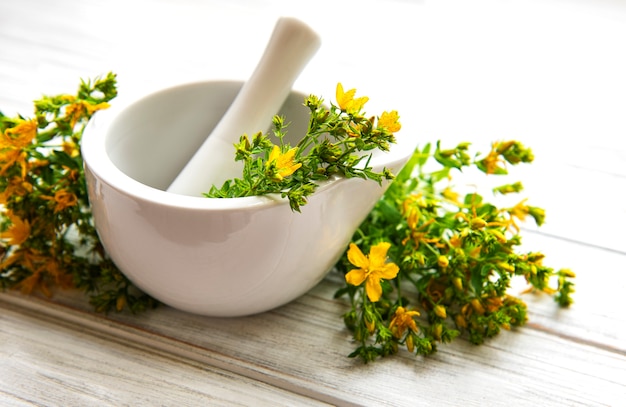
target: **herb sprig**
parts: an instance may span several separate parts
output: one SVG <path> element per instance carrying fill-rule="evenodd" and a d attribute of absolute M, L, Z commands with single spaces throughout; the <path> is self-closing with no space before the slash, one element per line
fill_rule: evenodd
<path fill-rule="evenodd" d="M 88 201 L 82 158 L 80 154 L 80 141 L 85 125 L 96 111 L 107 108 L 117 93 L 115 74 L 110 73 L 104 77 L 81 82 L 76 95 L 65 94 L 54 96 L 45 96 L 35 102 L 34 118 L 28 119 L 21 116 L 12 119 L 0 113 L 0 203 L 2 210 L 0 221 L 0 238 L 2 242 L 2 257 L 0 261 L 0 288 L 17 288 L 26 293 L 38 291 L 50 296 L 52 287 L 76 287 L 85 291 L 97 311 L 121 310 L 127 307 L 134 311 L 139 311 L 156 303 L 153 299 L 137 290 L 106 255 L 95 230 Z"/>
<path fill-rule="evenodd" d="M 241 178 L 226 181 L 221 188 L 213 187 L 205 196 L 216 198 L 227 198 L 273 194 L 279 194 L 284 198 L 288 198 L 292 210 L 299 212 L 301 206 L 306 204 L 307 198 L 316 190 L 318 181 L 325 180 L 335 175 L 373 180 L 380 183 L 384 179 L 393 179 L 393 174 L 385 168 L 381 173 L 373 171 L 369 164 L 370 155 L 362 153 L 376 149 L 388 152 L 390 144 L 395 143 L 394 133 L 400 129 L 399 118 L 397 111 L 383 112 L 377 121 L 374 117 L 366 117 L 362 112 L 362 107 L 368 101 L 367 97 L 355 98 L 355 89 L 345 92 L 340 83 L 337 87 L 337 105 L 331 104 L 330 108 L 325 107 L 323 99 L 313 95 L 309 96 L 304 103 L 310 110 L 310 118 L 307 132 L 294 147 L 284 141 L 288 124 L 283 116 L 275 116 L 273 120 L 273 135 L 258 133 L 251 140 L 247 135 L 243 135 L 235 146 L 235 161 L 243 161 L 244 166 Z M 277 144 L 272 141 L 272 136 L 276 140 Z"/>
<path fill-rule="evenodd" d="M 518 276 L 526 279 L 532 291 L 541 291 L 553 296 L 559 306 L 569 306 L 572 302 L 574 272 L 568 269 L 555 270 L 543 264 L 544 254 L 537 252 L 521 253 L 518 248 L 521 244 L 519 222 L 531 217 L 538 226 L 545 221 L 544 209 L 528 205 L 524 199 L 512 207 L 498 207 L 474 191 L 461 196 L 449 186 L 453 171 L 475 167 L 487 174 L 507 175 L 507 165 L 533 162 L 533 152 L 517 141 L 496 142 L 485 157 L 470 157 L 468 142 L 447 150 L 427 144 L 416 152 L 354 235 L 350 248 L 336 267 L 345 275 L 346 285 L 337 291 L 336 297 L 348 297 L 351 308 L 344 316 L 345 325 L 351 330 L 357 347 L 350 357 L 358 357 L 367 362 L 396 353 L 401 345 L 417 355 L 427 355 L 436 351 L 438 343 L 447 343 L 463 333 L 473 344 L 480 344 L 504 329 L 523 325 L 527 319 L 525 302 L 509 294 L 512 279 Z M 523 190 L 522 183 L 516 182 L 494 188 L 494 194 L 515 194 Z M 438 162 L 440 168 L 425 171 L 432 159 Z M 369 256 L 364 256 L 359 247 L 369 250 Z"/>

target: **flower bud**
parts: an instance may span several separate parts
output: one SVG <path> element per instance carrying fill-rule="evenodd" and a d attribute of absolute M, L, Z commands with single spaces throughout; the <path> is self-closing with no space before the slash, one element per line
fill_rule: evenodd
<path fill-rule="evenodd" d="M 515 272 L 515 267 L 512 265 L 508 263 L 503 262 L 499 262 L 498 265 L 501 269 L 505 270 L 511 273 Z"/>
<path fill-rule="evenodd" d="M 272 120 L 272 122 L 274 126 L 277 130 L 281 130 L 284 126 L 284 117 L 279 115 L 275 115 Z"/>
<path fill-rule="evenodd" d="M 453 285 L 457 290 L 462 291 L 463 289 L 463 284 L 462 279 L 458 277 L 454 277 L 453 279 L 452 277 L 452 283 Z"/>
<path fill-rule="evenodd" d="M 322 102 L 320 98 L 314 95 L 310 95 L 305 101 L 305 105 L 310 108 L 314 109 L 318 108 L 321 104 Z"/>
<path fill-rule="evenodd" d="M 121 312 L 126 304 L 126 296 L 122 294 L 119 294 L 116 299 L 116 311 L 120 312 L 120 310 Z"/>
<path fill-rule="evenodd" d="M 496 239 L 499 243 L 503 244 L 507 243 L 507 240 L 503 233 L 502 233 L 498 230 L 492 229 L 494 230 L 489 230 L 489 234 L 490 232 Z"/>
<path fill-rule="evenodd" d="M 449 263 L 449 261 L 447 257 L 442 255 L 440 256 L 439 256 L 437 261 L 439 266 L 439 267 L 444 268 L 448 267 Z"/>
<path fill-rule="evenodd" d="M 461 236 L 458 234 L 454 234 L 449 240 L 450 243 L 452 247 L 456 248 L 460 248 L 461 247 L 463 242 Z"/>
<path fill-rule="evenodd" d="M 467 326 L 467 322 L 463 316 L 464 315 L 458 314 L 455 318 L 456 325 L 460 328 L 466 328 Z"/>
<path fill-rule="evenodd" d="M 475 312 L 482 316 L 485 312 L 484 308 L 480 302 L 477 298 L 475 298 L 470 301 L 470 303 Z"/>
<path fill-rule="evenodd" d="M 244 134 L 240 138 L 239 143 L 235 144 L 236 152 L 236 160 L 240 161 L 249 158 L 251 154 L 251 145 L 248 136 Z"/>
<path fill-rule="evenodd" d="M 471 228 L 475 230 L 484 228 L 487 224 L 487 222 L 481 218 L 475 218 L 471 220 L 470 224 Z"/>
<path fill-rule="evenodd" d="M 535 253 L 532 253 L 528 254 L 527 258 L 528 262 L 532 263 L 541 264 L 541 263 L 545 256 L 543 253 L 533 252 Z"/>
<path fill-rule="evenodd" d="M 447 317 L 446 309 L 444 306 L 440 305 L 436 305 L 433 310 L 436 315 L 441 318 L 444 319 Z"/>
<path fill-rule="evenodd" d="M 442 324 L 434 324 L 432 328 L 432 333 L 434 337 L 438 340 L 440 340 L 442 334 L 443 328 Z"/>
<path fill-rule="evenodd" d="M 413 336 L 410 334 L 409 334 L 406 339 L 406 346 L 408 351 L 412 353 L 414 350 L 414 343 Z"/>
<path fill-rule="evenodd" d="M 375 332 L 375 322 L 372 320 L 365 319 L 364 322 L 369 333 L 372 334 Z"/>
<path fill-rule="evenodd" d="M 412 256 L 417 263 L 422 266 L 424 266 L 426 263 L 426 258 L 423 253 L 419 252 Z"/>
<path fill-rule="evenodd" d="M 545 210 L 541 208 L 537 207 L 534 207 L 530 206 L 529 209 L 529 213 L 533 218 L 538 226 L 542 226 L 545 221 Z"/>

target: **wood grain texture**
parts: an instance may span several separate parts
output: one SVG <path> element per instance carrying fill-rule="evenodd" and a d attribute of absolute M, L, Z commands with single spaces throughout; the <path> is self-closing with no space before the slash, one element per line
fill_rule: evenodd
<path fill-rule="evenodd" d="M 0 373 L 0 401 L 3 406 L 12 405 L 98 406 L 145 405 L 259 405 L 276 406 L 309 405 L 313 406 L 325 404 L 222 370 L 181 359 L 172 354 L 165 354 L 138 342 L 129 346 L 127 342 L 122 343 L 104 330 L 94 331 L 76 321 L 64 321 L 41 312 L 32 313 L 23 308 L 16 308 L 3 303 L 0 314 L 0 354 L 2 369 Z"/>
<path fill-rule="evenodd" d="M 332 99 L 337 80 L 371 98 L 367 111 L 398 109 L 403 124 L 402 137 L 415 137 L 420 144 L 441 139 L 446 146 L 468 139 L 485 152 L 493 139 L 517 138 L 534 148 L 536 163 L 511 170 L 513 180 L 522 180 L 530 203 L 547 209 L 545 226 L 523 225 L 523 249 L 544 251 L 548 266 L 570 268 L 577 273 L 575 305 L 562 311 L 547 296 L 528 294 L 523 297 L 530 309 L 527 326 L 504 333 L 477 348 L 462 339 L 440 347 L 436 355 L 420 359 L 406 353 L 367 366 L 346 357 L 354 348 L 340 318 L 346 304 L 332 298 L 340 277 L 332 274 L 311 292 L 288 305 L 260 315 L 233 319 L 204 318 L 164 307 L 139 315 L 96 315 L 79 292 L 58 292 L 51 298 L 27 297 L 15 292 L 0 293 L 0 405 L 339 405 L 442 405 L 459 406 L 509 405 L 620 406 L 626 394 L 626 318 L 622 301 L 626 290 L 626 206 L 622 196 L 626 186 L 626 74 L 626 5 L 613 0 L 475 1 L 423 2 L 380 0 L 305 3 L 273 0 L 251 2 L 168 0 L 158 1 L 0 0 L 0 111 L 30 113 L 32 100 L 44 93 L 72 92 L 78 79 L 113 71 L 118 74 L 121 98 L 129 98 L 172 84 L 207 78 L 244 79 L 251 73 L 278 16 L 293 15 L 319 29 L 324 45 L 294 86 Z M 467 171 L 453 182 L 488 196 L 491 187 L 501 183 Z M 521 292 L 526 284 L 518 280 L 511 291 Z"/>

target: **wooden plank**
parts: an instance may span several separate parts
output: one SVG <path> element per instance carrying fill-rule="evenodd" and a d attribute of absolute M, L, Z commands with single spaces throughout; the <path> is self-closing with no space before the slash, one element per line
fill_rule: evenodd
<path fill-rule="evenodd" d="M 300 405 L 319 406 L 325 404 L 290 392 L 213 367 L 190 362 L 137 343 L 129 346 L 108 335 L 102 330 L 95 332 L 84 326 L 68 325 L 67 321 L 52 318 L 41 313 L 36 315 L 21 308 L 17 308 L 0 301 L 0 402 L 3 406 L 20 405 L 101 405 L 131 405 L 142 406 L 165 405 L 248 405 L 287 406 Z"/>
<path fill-rule="evenodd" d="M 544 332 L 526 328 L 506 333 L 478 348 L 462 340 L 442 347 L 435 356 L 417 359 L 403 352 L 394 358 L 368 365 L 346 358 L 351 345 L 337 318 L 329 320 L 328 303 L 308 296 L 303 300 L 273 312 L 254 317 L 231 320 L 215 320 L 189 316 L 170 309 L 161 309 L 148 316 L 159 329 L 132 326 L 114 321 L 99 321 L 99 327 L 94 327 L 90 316 L 72 317 L 73 322 L 121 339 L 196 362 L 203 366 L 215 366 L 298 393 L 302 393 L 336 405 L 415 405 L 418 401 L 430 405 L 503 405 L 515 400 L 515 405 L 535 405 L 540 400 L 551 405 L 613 405 L 626 390 L 621 380 L 626 364 L 626 356 Z M 106 370 L 118 371 L 117 360 L 113 360 Z M 54 318 L 66 318 L 72 313 L 65 309 Z M 160 366 L 159 359 L 149 363 Z M 189 342 L 192 335 L 197 343 Z M 165 372 L 164 379 L 171 380 Z M 46 311 L 52 310 L 48 303 Z"/>
<path fill-rule="evenodd" d="M 556 268 L 569 268 L 576 273 L 576 291 L 573 295 L 574 303 L 569 309 L 561 309 L 544 295 L 528 294 L 521 296 L 529 306 L 530 324 L 534 328 L 612 350 L 626 356 L 626 327 L 623 309 L 619 302 L 626 289 L 626 254 L 615 251 L 589 246 L 535 233 L 527 233 L 524 242 L 524 247 L 530 250 L 537 250 L 547 254 L 543 264 Z M 522 291 L 526 284 L 519 280 L 513 288 L 513 293 Z"/>
<path fill-rule="evenodd" d="M 595 279 L 594 256 L 605 255 L 601 250 L 539 235 L 528 242 L 552 249 L 547 258 L 558 262 L 568 258 L 577 262 L 580 285 L 576 305 L 570 310 L 559 310 L 549 297 L 528 295 L 530 322 L 527 327 L 504 333 L 478 348 L 462 340 L 441 347 L 436 356 L 416 359 L 402 351 L 398 357 L 369 365 L 363 365 L 345 356 L 352 350 L 349 335 L 343 327 L 340 316 L 345 308 L 341 302 L 331 299 L 338 282 L 331 277 L 297 301 L 273 311 L 255 316 L 232 319 L 207 318 L 184 313 L 165 307 L 140 315 L 112 314 L 107 317 L 92 314 L 82 297 L 71 294 L 55 298 L 61 305 L 11 294 L 5 297 L 24 306 L 52 312 L 56 318 L 69 318 L 74 322 L 131 342 L 135 342 L 210 366 L 214 366 L 301 394 L 335 404 L 350 403 L 372 405 L 389 402 L 395 405 L 409 405 L 416 400 L 443 405 L 470 404 L 477 401 L 496 405 L 506 398 L 514 397 L 518 405 L 529 405 L 541 398 L 554 405 L 608 405 L 626 391 L 625 384 L 617 378 L 626 370 L 625 330 L 618 302 L 626 277 L 618 267 L 605 271 L 608 287 L 602 279 Z M 610 252 L 605 264 L 624 264 L 625 256 Z M 602 286 L 606 303 L 598 303 L 598 290 Z M 449 390 L 452 377 L 457 391 Z M 485 383 L 489 383 L 493 391 L 487 390 Z"/>

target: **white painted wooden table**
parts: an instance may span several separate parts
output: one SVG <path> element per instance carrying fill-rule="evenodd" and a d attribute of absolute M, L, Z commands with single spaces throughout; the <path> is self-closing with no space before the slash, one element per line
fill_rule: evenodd
<path fill-rule="evenodd" d="M 244 79 L 250 74 L 279 15 L 291 15 L 305 20 L 321 33 L 324 46 L 294 87 L 332 99 L 337 81 L 372 98 L 367 110 L 399 109 L 403 124 L 402 137 L 416 137 L 423 143 L 440 139 L 451 145 L 464 139 L 486 147 L 491 140 L 517 138 L 535 149 L 536 163 L 516 170 L 534 204 L 547 208 L 547 224 L 539 230 L 530 226 L 523 231 L 525 248 L 543 250 L 551 267 L 570 267 L 577 273 L 577 291 L 572 309 L 561 310 L 547 297 L 526 295 L 530 319 L 527 327 L 504 333 L 479 348 L 459 339 L 431 357 L 417 359 L 406 353 L 367 366 L 345 356 L 353 349 L 340 317 L 346 305 L 331 297 L 338 284 L 334 275 L 291 304 L 265 314 L 239 319 L 202 318 L 164 307 L 138 316 L 123 314 L 95 315 L 80 294 L 64 291 L 47 300 L 13 292 L 0 293 L 0 406 L 306 405 L 626 405 L 626 201 L 626 2 L 617 0 L 467 1 L 394 0 L 293 2 L 287 1 L 111 0 L 0 0 L 0 109 L 7 114 L 31 112 L 31 101 L 41 95 L 73 91 L 79 78 L 88 78 L 111 71 L 118 73 L 121 97 L 130 97 L 168 85 L 206 78 Z"/>

